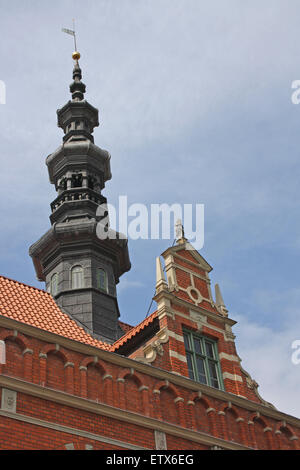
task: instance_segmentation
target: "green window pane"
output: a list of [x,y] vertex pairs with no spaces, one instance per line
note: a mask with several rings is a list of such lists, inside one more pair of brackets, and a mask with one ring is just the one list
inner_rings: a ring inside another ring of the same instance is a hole
[[199,377],[199,381],[204,384],[207,384],[207,381],[205,371],[204,360],[201,358],[197,356],[196,358],[198,377]]
[[205,342],[206,354],[209,358],[214,358],[214,351],[213,344],[209,342]]
[[192,357],[190,353],[188,353],[186,354],[188,367],[189,377],[194,380],[195,379],[193,369],[192,361]]
[[216,388],[219,388],[218,376],[217,371],[217,364],[214,362],[210,361],[208,362],[209,366],[209,372],[211,381],[211,385]]
[[184,339],[184,343],[185,347],[186,350],[190,350],[191,349],[190,347],[190,343],[189,338],[187,334],[185,334],[183,335]]
[[199,354],[202,354],[202,348],[200,339],[196,338],[194,338],[194,344],[195,352]]

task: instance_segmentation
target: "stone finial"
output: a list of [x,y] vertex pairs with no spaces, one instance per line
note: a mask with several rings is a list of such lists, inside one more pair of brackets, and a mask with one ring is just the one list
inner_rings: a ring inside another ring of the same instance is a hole
[[215,287],[215,292],[216,304],[221,313],[225,316],[227,316],[228,312],[228,310],[227,310],[222,296],[220,288],[218,284],[216,284]]
[[156,293],[157,293],[167,288],[167,284],[161,262],[160,257],[157,257],[156,260]]
[[177,244],[182,244],[186,242],[187,240],[185,237],[184,232],[184,228],[181,219],[178,219],[175,225],[176,240]]

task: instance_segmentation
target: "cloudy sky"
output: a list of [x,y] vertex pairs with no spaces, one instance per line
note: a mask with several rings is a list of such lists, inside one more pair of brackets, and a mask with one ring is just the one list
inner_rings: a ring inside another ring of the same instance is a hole
[[[300,236],[299,199],[300,107],[291,103],[292,82],[300,78],[300,0],[109,0],[71,1],[0,0],[0,79],[6,83],[6,105],[0,105],[1,160],[0,209],[1,218],[0,245],[0,274],[43,288],[36,278],[27,248],[49,228],[50,203],[56,195],[50,184],[44,158],[61,144],[62,133],[56,124],[56,110],[69,99],[68,87],[72,73],[72,38],[60,32],[62,27],[72,28],[72,17],[76,19],[79,49],[82,55],[81,65],[87,87],[87,99],[100,110],[101,125],[95,132],[95,143],[110,151],[113,178],[107,185],[105,193],[111,203],[117,203],[118,195],[128,195],[128,203],[205,203],[205,243],[201,253],[214,268],[211,281],[220,283],[231,318],[238,320],[235,330],[238,351],[244,367],[260,385],[260,394],[282,411],[299,416],[300,365],[292,364],[292,342],[300,338]],[[145,317],[153,294],[155,281],[155,257],[172,244],[172,240],[129,240],[132,270],[122,278],[119,287],[119,302],[123,321],[136,324]]]

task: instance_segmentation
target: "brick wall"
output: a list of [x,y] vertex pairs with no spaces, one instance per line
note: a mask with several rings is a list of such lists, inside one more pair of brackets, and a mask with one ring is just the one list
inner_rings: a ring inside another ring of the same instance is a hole
[[[91,446],[95,449],[140,448],[155,449],[155,430],[159,428],[159,423],[166,423],[171,428],[165,431],[168,449],[209,449],[212,445],[205,443],[205,435],[217,438],[224,448],[230,442],[253,448],[299,448],[300,429],[282,420],[277,420],[241,406],[233,405],[230,401],[209,396],[209,387],[204,388],[208,394],[175,384],[176,374],[166,376],[165,381],[151,375],[149,367],[143,372],[134,369],[135,361],[130,361],[134,368],[122,366],[96,356],[91,356],[51,343],[5,328],[0,329],[0,338],[5,341],[7,350],[7,363],[1,366],[0,383],[2,389],[16,390],[16,412],[8,412],[3,399],[0,414],[0,448],[5,449],[59,449],[67,445],[76,448]],[[119,410],[120,418],[105,416],[111,410]],[[51,400],[43,398],[43,393],[54,392]],[[184,438],[184,431],[193,433],[192,438]],[[97,409],[102,405],[108,405],[103,412]],[[74,402],[73,397],[81,399],[79,405]],[[2,381],[13,381],[4,387]],[[89,406],[95,406],[94,411],[89,411]],[[28,391],[29,383],[34,388]],[[182,429],[182,438],[177,432]]]

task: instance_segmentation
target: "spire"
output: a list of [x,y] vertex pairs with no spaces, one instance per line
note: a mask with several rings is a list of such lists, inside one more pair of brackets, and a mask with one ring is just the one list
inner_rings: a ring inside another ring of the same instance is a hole
[[165,279],[164,273],[161,262],[160,257],[157,257],[156,260],[156,293],[157,293],[166,288],[167,288],[167,283]]
[[72,55],[72,57],[75,62],[73,73],[73,82],[70,86],[70,90],[72,94],[73,101],[80,101],[84,99],[84,94],[86,90],[85,84],[81,82],[82,75],[81,70],[79,66],[79,60],[81,56],[77,49],[76,33],[75,28],[75,20],[73,17],[73,30],[68,29],[66,28],[62,28],[62,31],[74,37],[74,46],[75,50]]
[[73,76],[73,81],[70,86],[70,91],[72,95],[72,99],[67,104],[57,111],[58,119],[58,126],[62,128],[65,134],[63,138],[63,142],[90,140],[93,144],[94,140],[92,135],[94,128],[99,126],[98,110],[88,103],[85,99],[84,94],[86,90],[86,85],[81,81],[82,77],[82,73],[79,64],[79,60],[81,56],[79,52],[75,51],[72,55],[74,61]]
[[73,51],[72,57],[75,62],[73,70],[73,82],[70,86],[70,91],[72,95],[72,100],[75,101],[82,101],[84,98],[84,94],[86,90],[86,86],[82,81],[81,83],[82,75],[81,69],[78,62],[81,56],[79,52],[75,51],[74,53]]
[[227,310],[222,296],[220,288],[218,284],[216,284],[215,287],[215,291],[216,305],[223,315],[227,316],[228,312],[228,310]]
[[118,233],[115,239],[104,240],[98,236],[98,223],[102,221],[98,212],[99,206],[107,205],[107,198],[102,194],[106,181],[111,180],[110,153],[94,144],[93,131],[99,125],[98,112],[84,97],[85,87],[81,80],[82,75],[79,63],[80,55],[76,48],[75,31],[65,30],[74,37],[75,43],[73,79],[70,89],[72,97],[63,107],[57,110],[58,126],[64,131],[63,144],[46,158],[50,181],[55,187],[57,194],[51,205],[50,221],[52,226],[30,249],[38,279],[46,282],[46,286],[58,305],[73,319],[95,334],[98,339],[111,343],[124,334],[118,322],[119,312],[116,289],[120,276],[131,268],[128,250],[127,239],[120,239]]

